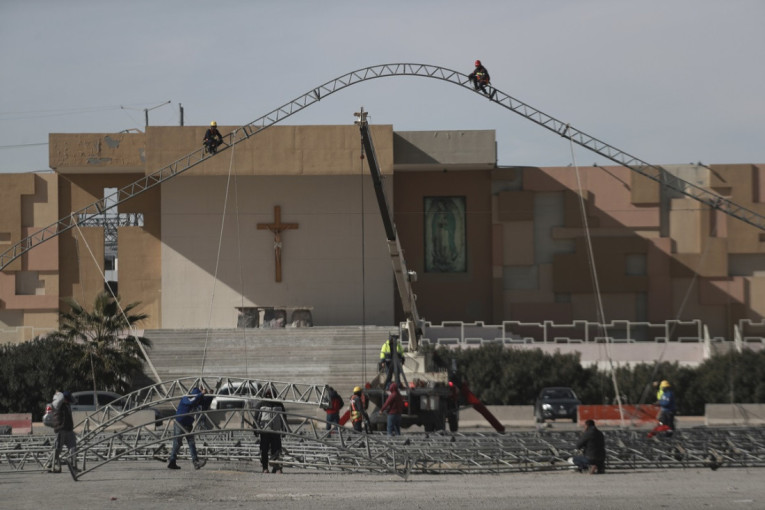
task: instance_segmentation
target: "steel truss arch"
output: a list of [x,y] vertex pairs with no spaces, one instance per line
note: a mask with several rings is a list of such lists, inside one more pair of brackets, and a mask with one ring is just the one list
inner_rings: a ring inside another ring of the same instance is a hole
[[[450,69],[434,65],[410,63],[391,63],[362,68],[348,73],[316,87],[298,97],[224,136],[224,142],[215,154],[208,154],[201,148],[87,206],[17,242],[0,254],[0,270],[36,246],[77,226],[85,224],[110,209],[166,181],[248,139],[261,131],[278,123],[326,97],[352,85],[379,78],[399,76],[410,76],[432,78],[448,82],[484,96],[482,92],[474,90],[467,75]],[[662,167],[650,164],[579,130],[491,86],[486,96],[491,101],[599,155],[628,168],[681,194],[699,201],[765,231],[765,217],[707,189],[676,177]]]

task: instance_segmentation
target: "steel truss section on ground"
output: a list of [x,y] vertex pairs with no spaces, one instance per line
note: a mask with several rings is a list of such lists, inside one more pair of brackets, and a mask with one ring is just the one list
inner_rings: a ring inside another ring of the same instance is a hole
[[[290,411],[283,414],[289,429],[283,433],[283,446],[279,463],[290,469],[389,473],[407,479],[414,474],[503,473],[572,469],[568,459],[574,455],[578,433],[574,431],[551,431],[546,429],[497,433],[429,433],[407,432],[404,436],[391,437],[378,433],[365,435],[344,427],[328,431],[324,420],[299,411],[303,409],[316,410],[323,400],[323,387],[256,381],[263,388],[272,388],[281,400],[292,404]],[[607,470],[690,468],[765,467],[765,427],[697,428],[678,430],[673,437],[648,438],[645,430],[607,429]],[[71,473],[76,480],[114,461],[166,462],[175,434],[171,418],[158,427],[155,420],[132,426],[123,426],[131,408],[120,415],[112,409],[91,415],[80,428],[76,464],[80,471]],[[199,456],[211,462],[247,469],[259,462],[259,434],[264,431],[255,424],[251,406],[240,409],[221,411],[202,411],[194,413],[194,425],[189,434],[195,435]],[[53,454],[53,435],[41,436],[3,436],[0,440],[0,472],[49,470]],[[193,387],[231,379],[185,379],[150,387],[155,400],[134,400],[137,408],[173,397],[176,401]],[[260,400],[269,400],[268,393],[259,389],[252,392]],[[184,445],[179,458],[188,459],[188,452]],[[74,459],[63,457],[65,464],[74,464]]]

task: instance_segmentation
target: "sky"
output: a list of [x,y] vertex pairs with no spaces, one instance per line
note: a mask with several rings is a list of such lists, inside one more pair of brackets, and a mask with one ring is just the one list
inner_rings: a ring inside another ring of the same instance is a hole
[[[188,0],[0,0],[0,173],[48,170],[48,133],[106,133],[145,129],[145,109],[151,125],[178,125],[182,104],[185,125],[244,125],[324,83],[356,69],[387,63],[429,64],[468,73],[479,58],[491,73],[492,84],[504,93],[650,164],[680,164],[765,163],[765,0],[487,0],[389,0],[373,2],[362,0],[229,0],[217,3]],[[519,115],[444,81],[408,76],[366,81],[339,92],[286,119],[283,124],[310,125],[353,124],[353,113],[364,107],[372,124],[392,124],[395,131],[495,129],[499,165],[567,166],[610,163],[598,155],[578,146],[572,155],[569,142]]]

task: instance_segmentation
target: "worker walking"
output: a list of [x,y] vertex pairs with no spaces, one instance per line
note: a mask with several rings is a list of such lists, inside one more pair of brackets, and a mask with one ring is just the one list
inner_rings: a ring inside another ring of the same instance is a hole
[[353,390],[353,394],[350,399],[350,416],[353,429],[358,432],[363,432],[363,424],[369,424],[369,417],[366,410],[368,403],[364,398],[363,391],[361,386],[356,386]]
[[[382,344],[380,355],[380,368],[385,371],[386,375],[385,381],[383,385],[383,389],[387,388],[391,381],[395,372],[395,379],[397,384],[400,385],[400,371],[404,362],[403,348],[398,340],[399,336],[395,334],[390,334],[388,340]],[[396,353],[395,360],[393,353]]]
[[659,423],[669,428],[666,435],[671,436],[675,429],[675,423],[674,419],[676,412],[676,403],[674,391],[669,381],[663,380],[660,385],[661,395],[658,401],[658,405],[660,406]]
[[284,415],[286,411],[284,405],[279,401],[273,399],[273,394],[269,388],[264,394],[265,398],[270,400],[259,400],[252,410],[256,425],[260,431],[260,457],[263,473],[268,473],[269,457],[272,468],[272,473],[282,473],[282,465],[277,462],[281,454],[282,445],[281,436],[283,432],[288,431],[287,423]]
[[183,438],[186,437],[194,468],[198,470],[206,464],[206,459],[199,459],[197,453],[193,431],[195,418],[195,412],[201,408],[206,390],[195,387],[190,390],[189,395],[183,396],[176,410],[176,416],[174,424],[174,437],[173,444],[167,468],[176,470],[180,468],[176,462]]
[[53,408],[54,416],[54,432],[56,433],[54,459],[51,467],[51,471],[56,472],[60,472],[62,446],[66,446],[69,456],[71,469],[75,472],[77,471],[76,460],[76,450],[77,442],[75,433],[71,405],[75,400],[69,391],[65,391],[58,393],[54,396]]
[[335,389],[330,386],[328,388],[328,393],[329,405],[325,408],[326,414],[326,429],[330,430],[334,428],[336,431],[340,421],[340,411],[344,405],[344,402],[342,398]]

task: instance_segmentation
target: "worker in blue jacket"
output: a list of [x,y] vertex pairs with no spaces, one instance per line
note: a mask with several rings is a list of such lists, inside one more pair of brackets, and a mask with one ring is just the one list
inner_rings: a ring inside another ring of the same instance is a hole
[[659,422],[663,425],[669,427],[669,431],[667,431],[667,435],[670,435],[674,432],[675,428],[674,418],[676,413],[676,402],[674,390],[669,382],[665,380],[661,382],[660,388],[662,391],[661,395],[658,401],[660,407]]
[[176,462],[178,453],[182,443],[183,437],[186,437],[194,468],[198,470],[206,464],[206,460],[200,460],[198,457],[193,433],[192,433],[195,417],[194,413],[202,406],[204,397],[206,390],[197,388],[193,388],[190,393],[182,398],[176,410],[176,416],[174,424],[174,438],[173,445],[168,465],[168,469],[180,469]]

